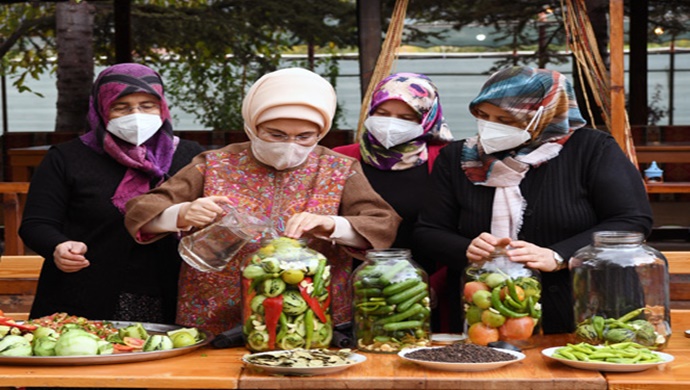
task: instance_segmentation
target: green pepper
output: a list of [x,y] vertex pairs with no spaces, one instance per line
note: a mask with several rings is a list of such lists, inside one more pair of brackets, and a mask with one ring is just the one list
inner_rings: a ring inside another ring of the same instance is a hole
[[305,341],[305,348],[310,350],[313,339],[314,333],[314,313],[311,309],[307,309],[304,319],[305,325],[306,334]]
[[593,316],[592,319],[592,326],[597,335],[598,338],[601,339],[603,338],[603,334],[605,323],[605,319],[601,316]]
[[326,258],[319,258],[317,268],[313,278],[313,296],[320,296],[323,292],[324,280],[323,276],[327,261]]
[[524,317],[528,315],[528,313],[519,313],[512,310],[508,308],[504,305],[500,299],[500,293],[501,287],[497,287],[492,290],[491,299],[492,307],[505,317],[516,318]]
[[281,341],[285,336],[287,334],[288,326],[287,317],[285,313],[281,313],[279,319],[280,329],[276,337],[276,342],[280,345]]
[[629,321],[639,316],[646,309],[644,308],[641,308],[634,310],[624,315],[617,319],[619,321],[624,323]]
[[526,301],[527,301],[527,308],[529,315],[533,318],[540,319],[542,314],[542,310],[538,309],[536,309],[536,304],[538,303],[534,296],[529,296]]

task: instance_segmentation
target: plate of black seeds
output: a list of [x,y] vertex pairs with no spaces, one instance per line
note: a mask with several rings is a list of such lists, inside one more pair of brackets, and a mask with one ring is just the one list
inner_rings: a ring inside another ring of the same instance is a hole
[[428,368],[449,371],[483,371],[495,369],[504,366],[521,361],[526,357],[523,353],[513,351],[505,349],[493,348],[471,344],[455,344],[441,347],[432,347],[409,349],[402,350],[398,354],[401,358]]

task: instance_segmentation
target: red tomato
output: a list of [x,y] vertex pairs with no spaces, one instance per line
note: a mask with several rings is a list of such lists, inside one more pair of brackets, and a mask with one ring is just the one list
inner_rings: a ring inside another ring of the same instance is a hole
[[491,291],[489,287],[485,283],[478,281],[472,281],[465,284],[463,295],[464,293],[465,302],[472,303],[472,297],[476,291],[483,290],[487,291]]
[[525,340],[531,337],[535,324],[534,320],[528,316],[527,317],[515,318],[508,318],[504,324],[498,328],[500,340],[506,341],[513,340]]
[[138,338],[130,337],[124,337],[123,341],[124,341],[125,345],[132,347],[134,349],[142,349],[145,342],[146,341]]
[[115,343],[113,345],[114,351],[115,353],[122,352],[130,352],[134,350],[134,347],[129,346],[121,344]]

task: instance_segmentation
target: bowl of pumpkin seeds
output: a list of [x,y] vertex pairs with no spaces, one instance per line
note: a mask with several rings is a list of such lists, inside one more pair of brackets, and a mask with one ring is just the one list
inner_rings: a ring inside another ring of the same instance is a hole
[[366,361],[366,356],[355,353],[350,349],[329,350],[327,349],[293,349],[258,353],[243,355],[242,360],[247,366],[256,371],[274,375],[293,375],[302,376],[325,375],[342,371]]

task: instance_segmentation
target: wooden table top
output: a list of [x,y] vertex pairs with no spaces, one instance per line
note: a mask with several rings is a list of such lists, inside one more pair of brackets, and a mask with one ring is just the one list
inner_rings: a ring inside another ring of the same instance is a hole
[[178,357],[147,362],[89,366],[57,367],[33,366],[0,366],[0,386],[27,387],[51,386],[70,387],[184,388],[249,389],[279,388],[284,389],[352,389],[356,388],[403,389],[508,389],[521,388],[542,389],[617,389],[672,388],[688,388],[690,384],[690,339],[684,338],[683,331],[690,328],[690,310],[673,310],[672,315],[673,334],[666,352],[675,356],[673,363],[637,373],[605,373],[575,369],[546,359],[540,354],[543,348],[562,345],[568,341],[570,335],[550,335],[543,338],[539,347],[527,350],[525,360],[499,369],[481,372],[449,372],[428,370],[403,360],[394,355],[366,354],[367,362],[335,374],[309,377],[292,377],[270,376],[245,368],[241,362],[241,357],[248,352],[243,348],[221,349],[204,348]]

